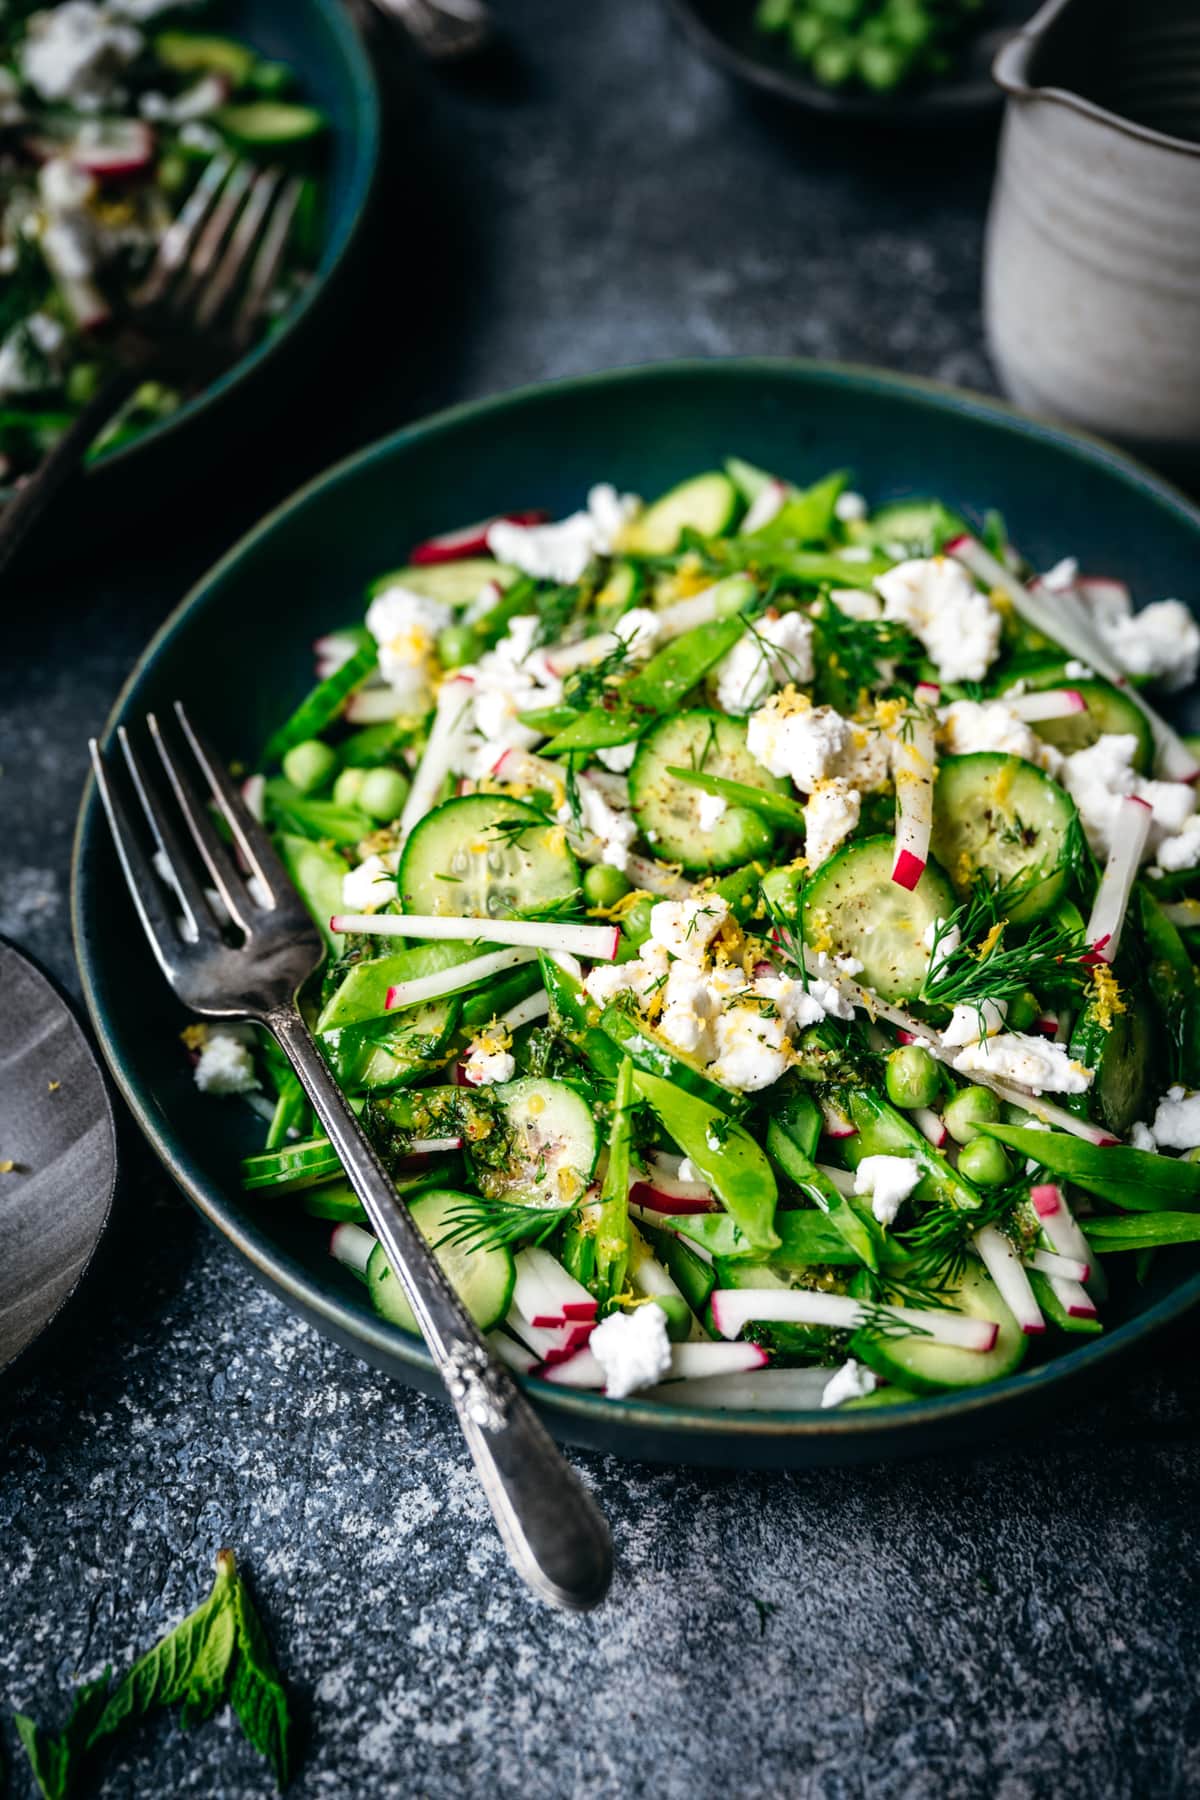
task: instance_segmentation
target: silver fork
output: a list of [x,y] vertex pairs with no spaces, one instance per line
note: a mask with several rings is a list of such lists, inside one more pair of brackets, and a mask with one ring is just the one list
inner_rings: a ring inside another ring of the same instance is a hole
[[[611,1580],[611,1543],[605,1520],[465,1311],[395,1191],[365,1132],[320,1054],[297,1004],[297,991],[324,960],[324,943],[264,832],[252,817],[225,768],[176,703],[174,727],[148,716],[148,730],[173,798],[152,778],[123,726],[117,736],[138,806],[171,875],[172,895],[155,873],[144,835],[96,741],[89,743],[95,776],[136,912],[166,980],[187,1008],[207,1018],[249,1019],[269,1030],[291,1063],[344,1166],[415,1314],[448,1392],[511,1561],[532,1588],[552,1603],[583,1611],[601,1602]],[[200,865],[228,911],[240,943],[211,910]],[[231,854],[209,815],[211,806],[223,817],[236,847]]]
[[212,159],[161,240],[146,280],[126,301],[108,346],[117,358],[115,368],[0,514],[0,573],[6,567],[39,518],[82,463],[94,440],[139,385],[158,369],[185,373],[208,372],[244,352],[268,301],[302,189],[302,182],[278,169],[257,169],[223,154]]

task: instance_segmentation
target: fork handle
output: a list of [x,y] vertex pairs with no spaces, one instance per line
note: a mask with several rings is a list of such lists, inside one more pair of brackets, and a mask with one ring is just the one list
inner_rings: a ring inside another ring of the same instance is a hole
[[80,469],[87,452],[98,434],[145,378],[148,363],[135,362],[116,368],[79,412],[35,470],[21,482],[14,495],[0,513],[0,574],[4,573],[35,524],[71,477]]
[[292,1007],[274,1012],[264,1020],[293,1067],[333,1145],[400,1282],[444,1382],[511,1561],[530,1587],[552,1603],[581,1611],[596,1606],[606,1594],[612,1573],[611,1539],[603,1516],[506,1370],[498,1362],[466,1312],[396,1192],[361,1125],[330,1072],[298,1010]]

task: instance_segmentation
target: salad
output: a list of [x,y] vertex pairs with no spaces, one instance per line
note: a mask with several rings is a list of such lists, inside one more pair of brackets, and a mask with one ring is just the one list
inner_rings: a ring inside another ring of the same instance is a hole
[[[238,40],[192,27],[198,6],[153,0],[69,0],[36,10],[17,0],[0,10],[0,478],[8,480],[34,465],[96,391],[106,373],[106,338],[115,299],[147,270],[163,234],[205,168],[219,155],[284,163],[306,177],[270,309],[279,318],[309,279],[319,251],[321,142],[326,123],[322,112],[296,98],[293,71]],[[183,394],[166,383],[143,383],[95,447],[96,452],[123,444],[182,404]]]
[[[515,513],[428,540],[371,585],[364,616],[316,643],[317,685],[273,735],[243,788],[329,941],[327,966],[305,1003],[318,1042],[467,1307],[507,1363],[557,1384],[722,1408],[873,1406],[992,1382],[1103,1329],[1108,1291],[1137,1284],[1161,1250],[1200,1239],[1200,840],[1195,753],[1145,697],[1196,676],[1200,628],[1173,598],[1134,611],[1128,588],[1063,561],[1043,575],[1026,566],[996,513],[976,528],[938,500],[868,506],[840,471],[803,488],[735,459],[646,504],[601,484],[570,518]],[[283,1058],[251,1029],[193,1027],[185,1034],[202,1090],[244,1096],[267,1121],[265,1145],[243,1161],[244,1186],[266,1205],[332,1223],[331,1250],[385,1318],[414,1330],[400,1286]]]
[[788,54],[825,88],[834,89],[857,86],[884,95],[923,81],[945,79],[954,72],[966,35],[978,26],[986,9],[986,0],[757,0],[752,19],[757,32],[779,38]]

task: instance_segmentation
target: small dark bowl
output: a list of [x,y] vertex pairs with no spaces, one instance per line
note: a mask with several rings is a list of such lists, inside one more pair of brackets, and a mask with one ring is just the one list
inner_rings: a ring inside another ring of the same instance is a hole
[[770,95],[819,116],[868,126],[938,129],[976,122],[998,112],[1003,98],[991,77],[991,64],[1000,47],[1027,17],[1031,7],[1022,0],[996,0],[976,31],[963,42],[958,65],[948,78],[903,89],[893,95],[875,94],[862,88],[832,89],[822,86],[790,55],[780,36],[760,33],[754,26],[755,0],[667,0],[685,34],[705,56],[732,75]]
[[[160,629],[120,695],[107,731],[181,698],[231,758],[253,759],[272,727],[311,683],[311,640],[345,618],[348,599],[380,571],[398,565],[417,539],[493,512],[538,504],[561,516],[601,477],[649,496],[733,453],[804,482],[833,467],[849,467],[873,502],[933,492],[978,520],[991,505],[1002,509],[1016,541],[1041,568],[1073,552],[1091,569],[1129,581],[1139,600],[1192,591],[1200,554],[1200,512],[1155,477],[1099,442],[1028,420],[992,401],[870,370],[792,362],[728,360],[635,368],[534,388],[458,408],[381,441],[310,484],[227,555]],[[242,1105],[199,1095],[176,1039],[185,1019],[167,992],[125,895],[93,784],[88,783],[78,824],[71,889],[75,940],[85,995],[102,1049],[139,1124],[183,1190],[297,1312],[380,1367],[425,1388],[436,1384],[424,1344],[372,1315],[362,1288],[327,1256],[327,1229],[239,1186],[239,1156],[261,1146],[261,1127]],[[627,1455],[701,1463],[783,1465],[886,1458],[1026,1427],[1036,1408],[1058,1405],[1200,1299],[1195,1257],[1161,1256],[1145,1288],[1129,1288],[1103,1336],[984,1388],[895,1407],[828,1413],[720,1413],[573,1393],[535,1381],[529,1386],[557,1433]]]

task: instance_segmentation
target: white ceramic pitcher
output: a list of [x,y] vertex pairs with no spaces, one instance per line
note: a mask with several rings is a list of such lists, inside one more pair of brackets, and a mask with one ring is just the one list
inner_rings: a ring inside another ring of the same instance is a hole
[[985,249],[985,312],[991,353],[1003,386],[1023,408],[1083,425],[1187,473],[1200,469],[1200,0],[1048,0],[1024,31],[1005,46],[994,63],[994,76],[1009,95]]

